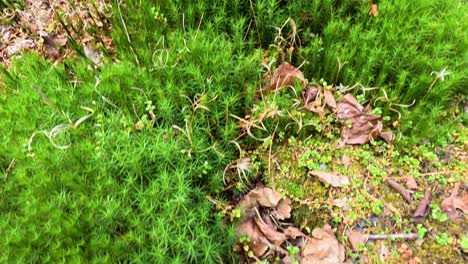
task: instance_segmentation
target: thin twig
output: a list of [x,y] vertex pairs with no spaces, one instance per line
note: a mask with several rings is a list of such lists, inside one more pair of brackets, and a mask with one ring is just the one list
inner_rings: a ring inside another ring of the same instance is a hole
[[368,234],[367,237],[368,240],[376,240],[395,239],[418,239],[419,237],[420,236],[416,233],[398,233],[394,234]]

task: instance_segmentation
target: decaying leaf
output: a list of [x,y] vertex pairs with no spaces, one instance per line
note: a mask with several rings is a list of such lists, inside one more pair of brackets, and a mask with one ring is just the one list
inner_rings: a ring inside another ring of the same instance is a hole
[[409,175],[407,178],[406,184],[409,189],[412,190],[416,190],[418,188],[418,184],[417,184],[416,180],[413,175]]
[[315,264],[319,263],[324,264],[337,264],[344,263],[345,257],[345,249],[343,245],[339,243],[329,225],[327,224],[322,228],[315,228],[312,233],[312,238],[308,240],[302,248],[301,254],[302,258],[300,264]]
[[336,101],[333,94],[330,90],[324,90],[324,96],[326,104],[332,109],[336,109],[337,106]]
[[352,247],[355,252],[358,252],[360,249],[359,245],[363,245],[367,242],[368,238],[367,235],[366,235],[355,231],[350,230],[346,231],[346,235]]
[[310,103],[315,101],[319,92],[319,89],[316,87],[311,86],[307,85],[304,90],[302,94],[303,96],[304,105],[308,105]]
[[259,257],[263,255],[266,251],[268,249],[268,245],[263,242],[261,238],[263,235],[259,228],[252,217],[250,217],[242,222],[238,227],[237,230],[237,235],[240,236],[245,233],[250,239],[249,248],[251,249],[255,256]]
[[298,229],[298,228],[291,226],[288,227],[288,228],[284,230],[284,233],[287,237],[295,239],[298,237],[300,237],[311,238],[305,234]]
[[336,112],[338,118],[345,121],[345,126],[343,130],[341,142],[343,144],[364,144],[376,139],[380,136],[388,143],[391,143],[394,137],[392,133],[383,131],[383,125],[380,116],[371,114],[361,105],[359,103],[353,95],[348,93],[343,98],[337,107]]
[[461,183],[457,182],[454,187],[450,196],[444,199],[441,204],[441,210],[445,213],[446,213],[449,219],[457,219],[461,216],[460,215],[458,211],[459,210],[464,213],[468,213],[468,193],[466,192],[463,193],[462,196],[458,196],[458,191],[460,187]]
[[287,238],[285,234],[277,231],[257,217],[254,218],[255,223],[268,241],[276,246],[278,246],[282,244]]
[[430,206],[431,197],[431,193],[430,191],[426,191],[424,195],[423,199],[421,199],[411,219],[412,219],[412,221],[416,223],[420,223],[424,222],[424,221],[427,216],[429,212]]
[[276,70],[273,74],[270,80],[270,84],[268,90],[273,91],[275,91],[287,86],[292,85],[293,85],[295,80],[304,81],[304,76],[302,72],[298,69],[290,64],[286,62],[283,62]]
[[332,173],[321,171],[309,171],[309,174],[316,176],[317,176],[320,181],[330,185],[334,187],[342,187],[343,185],[347,185],[351,182],[349,182],[349,178],[345,176],[338,176]]
[[277,206],[274,210],[273,213],[276,218],[282,220],[287,219],[291,217],[291,200],[288,198],[287,198],[280,200],[280,201]]
[[269,207],[271,208],[276,207],[281,199],[281,194],[275,190],[265,187],[259,187],[252,190],[239,202],[238,207],[246,211],[251,209],[260,205],[265,207]]
[[342,208],[346,211],[350,209],[349,202],[350,200],[346,197],[342,198],[340,198],[334,199],[332,205],[338,207],[338,208]]

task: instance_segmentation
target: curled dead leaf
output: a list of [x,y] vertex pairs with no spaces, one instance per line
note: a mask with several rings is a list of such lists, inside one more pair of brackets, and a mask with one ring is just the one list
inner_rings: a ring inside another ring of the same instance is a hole
[[463,193],[462,196],[458,196],[458,191],[460,187],[461,183],[457,182],[454,187],[450,196],[444,199],[441,204],[441,210],[445,213],[446,213],[449,219],[457,219],[461,216],[460,215],[458,211],[459,210],[464,213],[468,213],[468,193],[466,192]]
[[252,217],[246,219],[238,226],[237,231],[237,235],[240,236],[245,233],[249,238],[250,239],[249,248],[251,249],[255,256],[259,257],[263,255],[266,251],[268,249],[268,245],[262,241],[263,234],[262,233],[256,223]]
[[338,176],[332,173],[321,171],[309,171],[309,174],[316,176],[317,176],[320,181],[330,185],[334,187],[341,187],[350,183],[349,178],[346,176]]
[[291,226],[288,227],[288,228],[284,230],[284,233],[288,238],[297,239],[295,238],[300,237],[311,238],[305,234],[298,229],[298,228]]
[[345,257],[345,249],[343,245],[339,243],[329,225],[327,224],[322,228],[315,228],[312,233],[312,238],[308,240],[302,248],[301,254],[302,256],[301,264],[315,264],[319,263],[324,264],[337,264],[344,263]]
[[332,109],[336,109],[337,106],[336,101],[333,94],[330,90],[324,90],[324,96],[326,104]]
[[280,246],[283,242],[287,240],[287,238],[285,234],[277,231],[267,224],[262,220],[257,217],[255,217],[254,221],[256,222],[255,223],[268,241],[276,246]]
[[304,76],[302,72],[298,69],[290,64],[286,62],[283,62],[275,71],[272,76],[270,80],[270,84],[268,90],[271,91],[275,91],[287,86],[292,85],[293,85],[295,80],[304,81]]
[[424,222],[425,219],[429,213],[431,197],[431,193],[430,191],[426,191],[423,198],[420,201],[411,219],[412,219],[412,221],[416,223],[420,223]]
[[277,206],[279,201],[281,200],[281,194],[275,190],[265,187],[257,187],[249,192],[239,203],[238,206],[241,209],[246,210],[246,211],[258,206],[261,205],[261,206],[273,208]]
[[391,143],[394,137],[393,133],[383,131],[383,125],[380,116],[369,114],[365,108],[360,104],[352,94],[346,94],[337,107],[336,112],[338,119],[346,121],[342,134],[342,138],[341,140],[343,144],[364,144],[376,139],[380,136],[388,143]]
[[287,198],[280,200],[280,201],[277,206],[274,210],[273,213],[276,218],[282,220],[287,219],[291,217],[291,200],[288,198]]
[[360,249],[360,245],[364,245],[367,241],[368,239],[367,235],[359,233],[359,232],[348,230],[347,232],[346,230],[346,235],[352,247],[353,251],[358,252]]
[[406,184],[410,190],[416,190],[418,188],[418,184],[417,184],[416,180],[413,175],[409,175],[407,178]]

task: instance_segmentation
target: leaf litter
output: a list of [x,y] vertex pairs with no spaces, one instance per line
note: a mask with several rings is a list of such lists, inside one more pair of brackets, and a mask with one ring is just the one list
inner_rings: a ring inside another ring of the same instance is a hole
[[288,244],[292,244],[297,239],[302,239],[300,253],[301,263],[327,263],[332,264],[343,263],[345,259],[345,251],[344,246],[340,244],[333,232],[330,225],[326,224],[323,228],[316,228],[312,231],[311,236],[305,235],[300,229],[290,225],[285,228],[281,228],[280,220],[285,220],[290,217],[291,207],[291,201],[287,198],[282,198],[280,193],[272,189],[265,187],[257,187],[251,191],[239,202],[237,207],[244,212],[244,217],[237,227],[237,231],[238,237],[245,233],[250,239],[248,247],[257,258],[262,257],[270,251],[283,257],[284,258],[289,256],[289,252],[285,249]]
[[[238,227],[238,234],[245,232],[253,238],[249,245],[256,258],[267,259],[272,256],[278,256],[285,263],[291,263],[292,258],[301,263],[345,263],[344,247],[337,238],[329,225],[320,228],[316,227],[313,232],[305,232],[287,222],[291,216],[291,201],[299,202],[299,206],[321,204],[317,201],[299,199],[285,192],[290,199],[285,198],[283,188],[279,189],[283,194],[266,187],[258,187],[248,193],[245,199],[239,203],[238,207],[244,208],[245,214]],[[384,140],[392,151],[393,132],[384,129],[383,120],[380,115],[373,114],[370,105],[361,105],[353,94],[345,92],[353,90],[323,85],[309,84],[300,70],[284,61],[271,76],[269,83],[264,91],[277,92],[298,82],[302,85],[302,109],[318,114],[321,119],[330,115],[342,121],[341,138],[337,145],[360,145],[370,143],[380,138]],[[395,208],[391,203],[383,202],[382,216],[388,218],[389,214],[401,216],[402,210],[414,210],[404,223],[420,223],[424,222],[430,211],[431,192],[426,191],[424,198],[420,200],[415,209],[413,194],[422,188],[427,188],[424,181],[418,183],[413,175],[406,177],[385,178],[381,179],[398,192],[408,204],[405,208]],[[329,198],[322,204],[338,208],[345,225],[350,224],[348,214],[354,213],[356,201],[354,196],[333,196],[339,193],[346,194],[350,189],[344,187],[350,183],[350,177],[328,172],[320,166],[323,171],[308,169],[307,174],[315,176],[319,181],[337,189],[329,189]],[[392,240],[396,239],[419,240],[415,245],[421,245],[419,234],[414,232],[404,233],[367,234],[352,230],[344,231],[353,251],[359,252],[360,244],[366,245],[367,240]],[[270,118],[281,116],[282,109],[274,109],[275,114],[270,115],[267,106],[259,116],[260,107],[255,105],[251,116],[247,115],[244,119],[236,117],[247,132],[241,135],[248,135],[257,140],[262,140],[254,137],[250,129],[254,128],[267,132],[266,126],[262,122]],[[468,198],[465,192],[461,197],[452,193],[443,207],[459,216],[463,207],[462,200]],[[341,154],[339,161],[349,172],[354,171],[354,167],[360,157]],[[374,182],[363,191],[364,197],[366,193],[371,203],[381,202],[382,195],[375,192],[376,187]],[[379,243],[378,257],[383,261],[388,258],[395,260],[389,253],[388,244]],[[294,257],[290,258],[287,246],[295,246],[301,250]],[[409,254],[408,262],[419,263],[418,258]],[[407,188],[397,182],[400,179],[405,179]],[[364,187],[373,179],[365,178]],[[284,177],[292,177],[287,173],[283,173]],[[283,168],[278,163],[279,172]],[[361,255],[363,261],[367,256]],[[300,127],[304,123],[297,122]],[[275,157],[273,162],[279,162]]]
[[465,190],[461,196],[457,195],[460,187],[462,183],[458,182],[454,185],[454,187],[450,196],[444,199],[441,204],[441,208],[444,213],[446,213],[449,219],[459,219],[461,214],[467,214],[468,212],[468,194]]

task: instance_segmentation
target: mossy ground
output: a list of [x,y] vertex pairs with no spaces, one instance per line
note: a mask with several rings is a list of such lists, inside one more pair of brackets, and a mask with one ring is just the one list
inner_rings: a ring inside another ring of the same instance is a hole
[[[467,79],[466,2],[450,0],[381,1],[379,17],[368,17],[368,0],[274,1],[220,0],[117,1],[103,1],[105,8],[93,7],[98,15],[83,19],[73,9],[63,21],[55,21],[49,29],[68,36],[67,52],[73,50],[71,56],[53,63],[32,52],[18,55],[0,75],[0,164],[3,177],[0,183],[0,232],[3,236],[0,262],[64,262],[205,263],[236,262],[231,250],[235,240],[233,227],[215,211],[213,203],[228,204],[223,188],[223,171],[237,156],[236,141],[245,149],[252,150],[265,182],[296,199],[294,220],[304,228],[329,222],[338,228],[378,212],[384,220],[377,231],[394,231],[388,223],[396,223],[396,231],[415,227],[405,219],[412,210],[382,182],[385,177],[414,173],[420,181],[420,191],[431,187],[435,204],[450,191],[449,183],[467,172],[465,165],[451,158],[448,163],[432,146],[413,148],[411,143],[437,142],[448,154],[448,142],[466,152],[466,136],[455,143],[453,133],[465,108]],[[336,148],[341,124],[332,118],[315,116],[291,106],[300,93],[300,87],[281,96],[259,100],[258,95],[263,75],[277,67],[283,56],[295,66],[301,65],[305,76],[312,81],[324,78],[334,85],[359,83],[366,87],[379,86],[374,90],[359,90],[361,99],[373,102],[387,120],[385,124],[403,138],[393,150],[380,143],[359,147]],[[283,115],[264,122],[267,132],[255,131],[256,137],[268,137],[263,143],[251,139],[239,140],[239,121],[230,115],[245,117],[254,103],[259,104],[257,115],[264,109],[284,109]],[[428,229],[433,224],[436,232],[445,232],[454,238],[451,245],[441,247],[428,238],[417,254],[431,251],[456,260],[456,226],[428,218]],[[354,177],[350,187],[338,190],[325,186],[306,172],[320,167]],[[96,32],[112,38],[112,47],[99,45],[95,48],[105,55],[97,67],[85,52],[83,35],[93,36],[97,43],[104,42]],[[352,209],[345,211],[331,206],[329,200],[350,197]],[[401,220],[395,220],[384,204],[391,204],[398,209]],[[352,159],[351,168],[345,168],[339,161],[345,153]],[[444,79],[430,73],[446,68],[451,74]],[[449,174],[423,176],[433,170],[450,170]],[[0,8],[12,7],[1,0]],[[411,107],[401,108],[397,105],[413,103]]]
[[[342,241],[346,243],[346,239],[343,235],[345,230],[354,228],[372,216],[378,216],[378,224],[374,227],[365,228],[365,233],[380,234],[418,232],[417,225],[410,220],[419,199],[421,199],[425,190],[430,190],[433,198],[431,203],[432,211],[423,225],[428,231],[421,246],[412,241],[388,240],[384,242],[392,254],[388,263],[402,263],[397,249],[405,242],[414,252],[413,257],[417,257],[424,263],[462,263],[466,260],[459,246],[461,239],[465,236],[468,225],[465,218],[455,221],[439,219],[437,215],[440,210],[440,201],[450,195],[454,182],[465,181],[468,171],[466,155],[468,148],[466,129],[461,127],[462,138],[456,135],[453,143],[442,148],[435,148],[429,145],[397,147],[378,141],[360,146],[348,145],[344,147],[338,147],[337,135],[330,134],[326,135],[315,134],[308,139],[298,139],[292,135],[274,140],[270,152],[269,145],[263,144],[251,153],[266,185],[281,192],[293,200],[293,222],[305,230],[310,230],[325,223],[331,224]],[[415,192],[416,202],[410,205],[394,190],[383,181],[389,177],[399,180],[404,185],[408,175],[413,175],[420,186]],[[323,170],[350,177],[351,185],[341,188],[335,188],[321,182],[314,176],[309,174],[308,170]],[[361,253],[368,256],[372,263],[379,263],[379,247],[372,241]],[[445,244],[435,239],[442,234],[447,234],[450,241]],[[345,201],[346,207],[334,206],[334,199]],[[348,248],[349,256],[359,256],[353,252]],[[349,159],[349,164],[343,161],[343,157]]]

